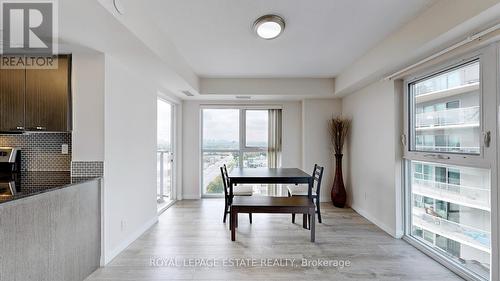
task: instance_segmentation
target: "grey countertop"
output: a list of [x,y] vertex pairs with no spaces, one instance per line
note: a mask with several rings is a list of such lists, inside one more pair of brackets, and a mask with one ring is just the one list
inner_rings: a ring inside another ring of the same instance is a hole
[[27,171],[14,174],[0,175],[0,204],[27,197],[68,187],[80,183],[92,180],[96,180],[100,177],[72,177],[70,171]]

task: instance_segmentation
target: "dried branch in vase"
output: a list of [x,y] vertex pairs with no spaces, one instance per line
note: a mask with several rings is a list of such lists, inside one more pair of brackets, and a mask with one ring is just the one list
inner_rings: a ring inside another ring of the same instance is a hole
[[351,124],[351,120],[349,119],[345,119],[341,117],[336,117],[331,119],[329,125],[331,137],[331,140],[335,154],[342,154],[344,144]]

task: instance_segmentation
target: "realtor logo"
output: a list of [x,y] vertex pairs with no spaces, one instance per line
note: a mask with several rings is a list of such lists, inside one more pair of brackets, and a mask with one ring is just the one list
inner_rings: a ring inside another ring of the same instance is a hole
[[[43,63],[43,58],[48,56],[52,57],[53,54],[57,54],[57,45],[55,41],[57,37],[56,19],[57,13],[55,0],[35,1],[26,1],[0,0],[0,5],[2,20],[2,35],[1,54],[4,56],[10,56],[10,62],[14,62],[23,63],[22,67],[30,67],[28,60],[29,58],[33,62]],[[14,65],[6,65],[2,62],[2,67],[13,68],[17,67]],[[42,68],[47,66],[39,65]]]
[[3,34],[2,38],[3,54],[43,54],[48,55],[54,53],[54,17],[54,9],[55,5],[54,1],[36,2],[1,1],[2,13]]

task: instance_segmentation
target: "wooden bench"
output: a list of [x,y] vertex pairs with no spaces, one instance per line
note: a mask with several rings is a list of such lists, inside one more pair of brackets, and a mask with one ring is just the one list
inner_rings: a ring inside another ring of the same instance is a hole
[[231,240],[235,242],[236,236],[236,231],[238,216],[239,213],[290,213],[288,214],[300,213],[304,214],[303,219],[303,227],[307,229],[307,218],[309,217],[310,222],[311,242],[315,242],[315,206],[311,199],[305,196],[285,197],[251,196],[253,197],[235,197],[232,203],[230,213],[230,220]]

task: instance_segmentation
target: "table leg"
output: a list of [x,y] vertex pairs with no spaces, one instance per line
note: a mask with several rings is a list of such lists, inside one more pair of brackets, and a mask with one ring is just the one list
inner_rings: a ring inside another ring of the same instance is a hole
[[315,242],[315,214],[314,211],[312,215],[310,215],[310,220],[311,236],[311,242]]
[[[312,176],[308,181],[308,197],[311,201],[312,199],[312,195],[313,181],[314,183]],[[309,214],[310,213],[303,215],[303,228],[309,229],[310,228],[307,224],[308,220],[310,224],[310,222],[311,218]]]
[[236,214],[235,210],[231,209],[231,215],[230,213],[231,223],[231,241],[235,241],[236,230],[235,223],[236,223],[235,221],[237,216],[237,212]]
[[233,192],[233,181],[232,183],[231,178],[229,178],[229,200],[230,198],[229,205],[233,204],[232,203],[233,197],[234,197]]
[[232,215],[231,209],[232,209],[229,205],[229,229],[231,232],[232,228],[232,222],[233,224],[232,220],[232,216],[231,213]]
[[303,228],[306,229],[308,228],[307,223],[307,217],[308,215],[304,213],[303,216]]

